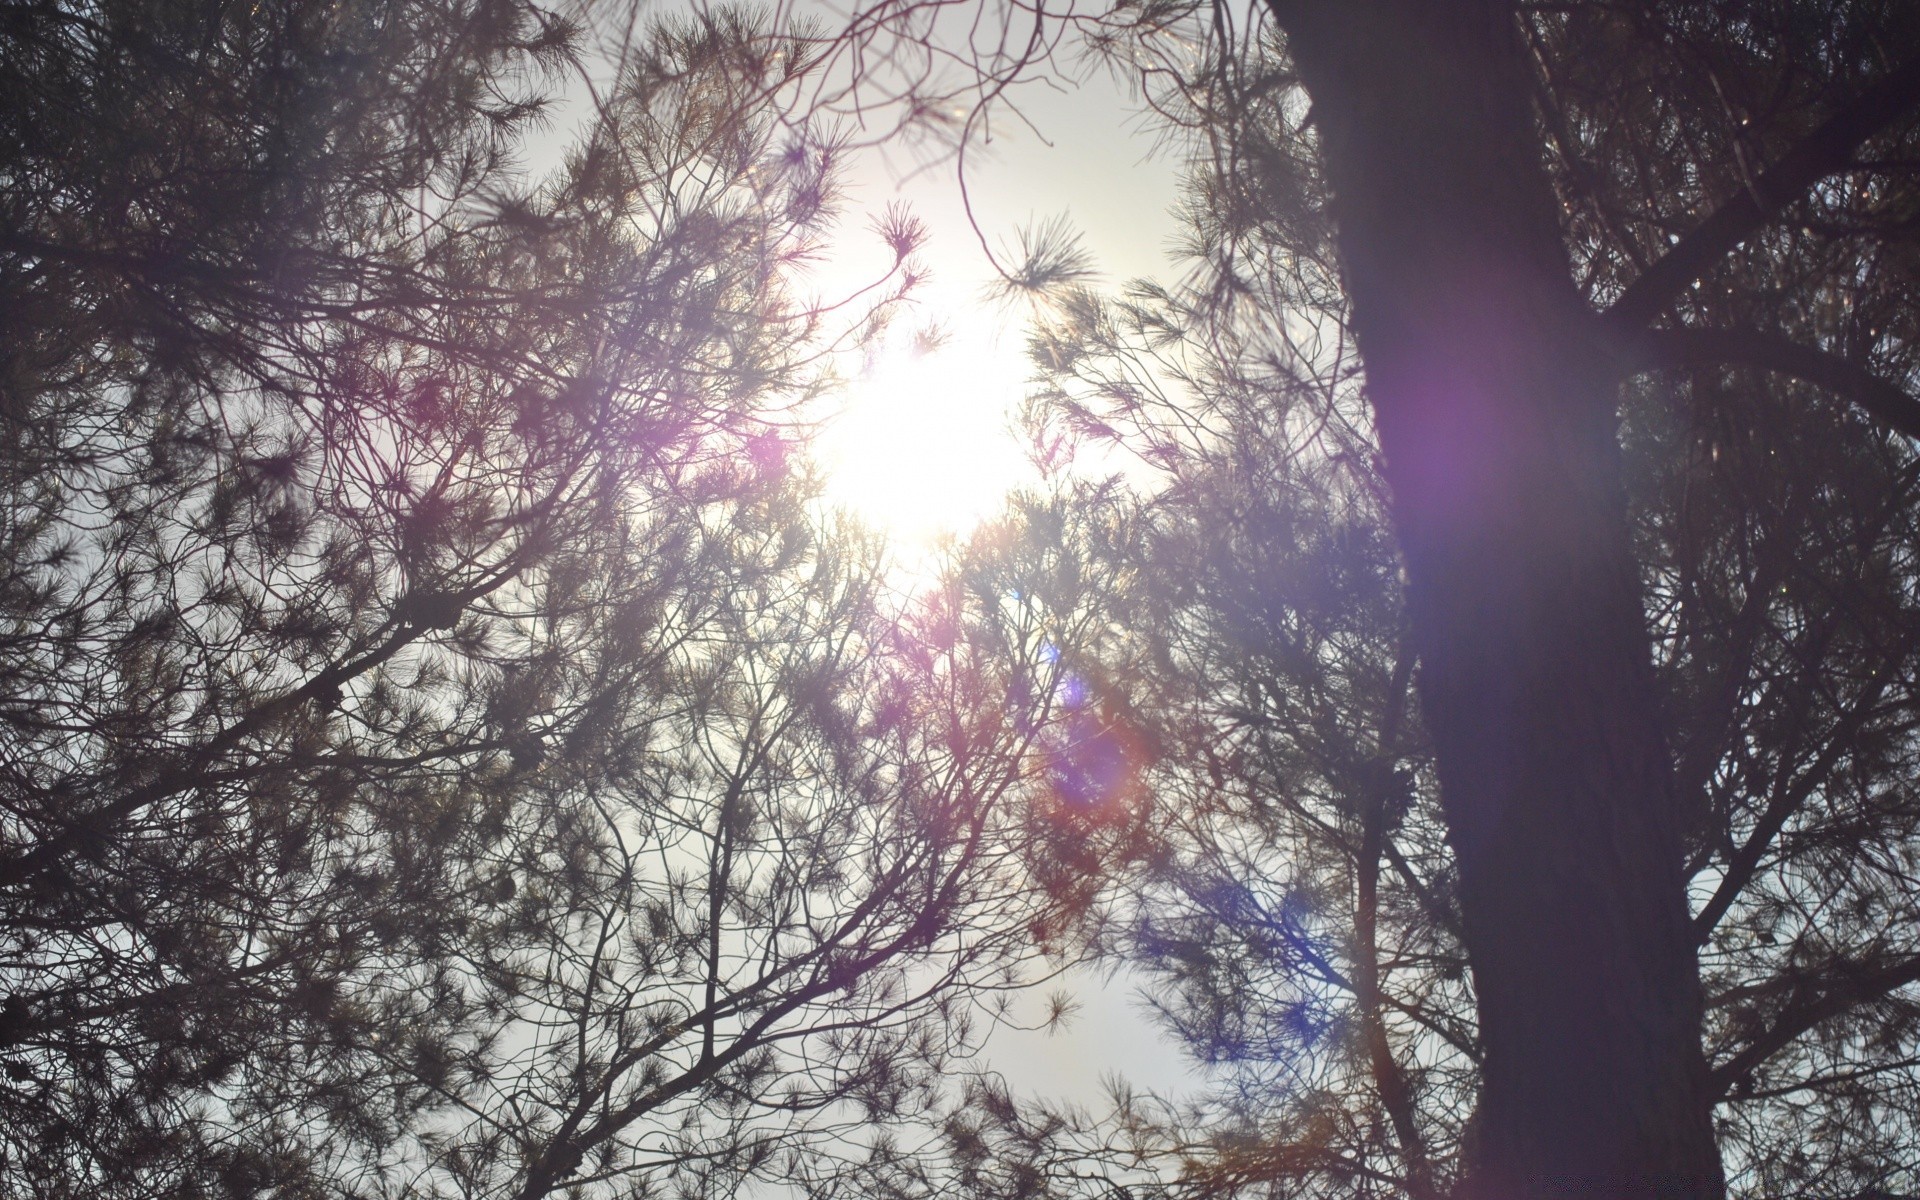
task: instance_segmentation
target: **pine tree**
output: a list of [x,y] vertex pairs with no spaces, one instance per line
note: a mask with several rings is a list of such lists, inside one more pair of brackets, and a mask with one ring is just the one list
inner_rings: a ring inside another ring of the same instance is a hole
[[[5,15],[0,315],[5,331],[0,849],[0,1179],[45,1195],[548,1194],[594,1182],[611,1194],[668,1185],[726,1195],[750,1178],[831,1181],[866,1144],[860,1127],[923,1103],[946,1059],[976,1047],[966,996],[1017,980],[1050,897],[1014,871],[1006,840],[1024,837],[1026,749],[1047,725],[1045,686],[1010,713],[1007,678],[1045,662],[988,657],[937,606],[897,612],[858,537],[815,528],[801,439],[835,344],[863,327],[804,295],[794,277],[832,220],[836,142],[795,101],[813,63],[806,42],[724,13],[632,30],[610,61],[585,48],[614,14],[526,5],[335,4],[38,6]],[[551,102],[566,90],[589,109],[552,170],[535,164]],[[903,219],[882,230],[900,262],[878,302],[898,294],[918,232]]]
[[[1164,723],[1168,851],[1141,879],[1132,954],[1155,968],[1168,1021],[1204,1058],[1229,1064],[1210,1157],[1189,1178],[1204,1189],[1310,1184],[1331,1193],[1520,1195],[1585,1184],[1616,1194],[1713,1194],[1722,1163],[1737,1194],[1860,1194],[1910,1186],[1915,897],[1910,882],[1913,636],[1910,284],[1912,38],[1897,7],[1674,5],[1482,13],[1300,4],[1243,36],[1209,10],[1157,8],[1104,35],[1151,65],[1158,107],[1205,137],[1191,218],[1201,283],[1109,305],[1075,300],[1039,353],[1061,382],[1049,409],[1084,435],[1122,439],[1167,477],[1135,517],[1138,597],[1120,599],[1105,648],[1084,651]],[[1605,819],[1670,827],[1641,835],[1542,826],[1587,810],[1556,796],[1595,731],[1614,771],[1658,739],[1647,792],[1598,787]],[[1611,533],[1537,539],[1580,477]],[[1700,1066],[1668,1078],[1692,1053],[1609,1043],[1688,1023],[1697,959]],[[1479,770],[1528,763],[1559,782],[1498,803]],[[1635,988],[1617,958],[1662,956],[1670,988]],[[1596,398],[1541,415],[1558,373],[1578,375]],[[1602,638],[1588,621],[1606,589],[1634,598]],[[1551,566],[1631,565],[1543,592]],[[1642,659],[1641,699],[1600,701]],[[1481,591],[1511,586],[1541,602],[1523,615]],[[1512,413],[1482,392],[1517,370]],[[1578,738],[1561,701],[1597,706]],[[1450,772],[1448,745],[1480,765]]]

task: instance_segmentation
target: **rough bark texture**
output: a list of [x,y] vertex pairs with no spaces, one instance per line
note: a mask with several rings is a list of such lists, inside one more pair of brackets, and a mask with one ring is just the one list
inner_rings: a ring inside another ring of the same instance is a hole
[[1512,8],[1490,0],[1270,0],[1308,91],[1337,208],[1340,247],[1408,570],[1421,690],[1461,873],[1465,931],[1479,1003],[1485,1079],[1465,1164],[1468,1200],[1550,1195],[1710,1197],[1723,1192],[1700,1040],[1700,1002],[1672,787],[1619,477],[1615,395],[1593,319],[1572,286],[1551,190],[1539,162]]

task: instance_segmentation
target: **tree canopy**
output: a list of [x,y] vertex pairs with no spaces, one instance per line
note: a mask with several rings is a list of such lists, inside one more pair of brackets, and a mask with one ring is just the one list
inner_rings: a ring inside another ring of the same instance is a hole
[[[1005,11],[886,0],[836,25],[704,8],[649,22],[610,6],[285,0],[248,6],[118,0],[14,6],[0,27],[0,1182],[44,1196],[1408,1196],[1888,1196],[1920,1191],[1920,741],[1915,254],[1920,16],[1901,3],[1158,3]],[[965,150],[1020,83],[1077,53],[1131,81],[1187,177],[1182,279],[1099,291],[1058,234],[1029,235],[1005,290],[1033,297],[1031,434],[1048,474],[927,581],[899,588],[873,535],[823,511],[808,443],[842,369],[910,302],[925,227],[891,208],[866,236],[841,230],[840,177],[861,143],[919,134]],[[1162,1029],[1208,1069],[1195,1096],[1118,1093],[1108,1114],[1013,1095],[980,1050],[1025,989],[1079,962],[1140,978]],[[809,267],[865,236],[884,263],[854,294],[820,296]]]
[[[801,436],[835,344],[863,327],[792,286],[831,213],[834,142],[789,103],[811,66],[805,44],[726,14],[637,28],[612,61],[586,55],[581,25],[537,6],[163,5],[20,9],[6,28],[6,765],[0,1166],[11,1186],[47,1195],[546,1195],[578,1184],[722,1194],[753,1178],[832,1179],[861,1127],[925,1094],[993,1013],[966,1001],[1008,986],[1036,952],[1026,932],[1058,903],[1010,860],[1030,821],[1028,754],[1051,727],[1038,636],[1005,626],[991,656],[942,614],[892,611],[869,544],[811,521]],[[528,166],[529,137],[561,84],[592,89],[590,118],[557,168]],[[866,304],[897,295],[917,234],[904,218],[880,230],[899,263]],[[1024,671],[1030,703],[1001,703]]]
[[[1609,1098],[1590,1063],[1552,1079],[1550,1043],[1507,1044],[1529,1111],[1489,1116],[1488,968],[1515,951],[1602,999],[1584,1029],[1631,1021],[1619,970],[1590,973],[1553,942],[1579,943],[1579,872],[1595,870],[1599,892],[1648,890],[1598,825],[1585,825],[1533,892],[1513,891],[1556,836],[1498,808],[1464,812],[1447,798],[1494,784],[1453,782],[1431,732],[1437,704],[1480,769],[1543,754],[1540,806],[1578,756],[1568,714],[1529,735],[1521,713],[1479,706],[1527,667],[1486,668],[1513,644],[1556,647],[1540,667],[1564,689],[1600,690],[1594,633],[1553,629],[1601,588],[1587,540],[1536,631],[1485,590],[1480,575],[1557,570],[1512,520],[1512,497],[1478,509],[1469,480],[1538,468],[1578,471],[1578,429],[1519,444],[1534,465],[1501,465],[1508,433],[1478,400],[1488,357],[1519,360],[1543,341],[1605,395],[1602,450],[1616,455],[1622,526],[1671,782],[1653,790],[1683,872],[1688,974],[1697,955],[1706,1064],[1696,1103],[1737,1193],[1853,1196],[1912,1187],[1913,852],[1912,370],[1903,246],[1915,99],[1906,11],[1868,6],[1584,6],[1515,12],[1493,41],[1464,19],[1355,5],[1378,47],[1322,5],[1278,5],[1246,30],[1201,7],[1183,29],[1212,55],[1171,53],[1167,8],[1104,29],[1170,119],[1202,139],[1190,218],[1199,273],[1191,287],[1074,304],[1038,349],[1057,381],[1040,414],[1086,437],[1119,440],[1169,475],[1166,488],[1138,505],[1138,587],[1100,658],[1171,725],[1167,823],[1186,828],[1136,899],[1135,953],[1156,966],[1167,1023],[1205,1056],[1234,1064],[1221,1098],[1222,1153],[1197,1173],[1223,1189],[1278,1184],[1493,1196],[1591,1184],[1607,1194],[1715,1194],[1718,1181],[1631,1165],[1680,1120],[1624,1132],[1612,1147],[1525,1143],[1565,1104],[1564,1127],[1642,1121],[1688,1089],[1654,1087],[1639,1109]],[[1514,136],[1478,113],[1460,130],[1389,93],[1408,72],[1432,72],[1411,88],[1480,88],[1502,53],[1522,57],[1527,139],[1557,211],[1553,253],[1498,267],[1511,226],[1485,188],[1515,184],[1512,160],[1473,160],[1482,178],[1449,181],[1425,139]],[[1560,262],[1581,306],[1569,331],[1489,314],[1546,280],[1542,263]],[[1402,398],[1385,401],[1356,292],[1362,270],[1399,287],[1372,339],[1406,358]],[[1475,923],[1461,870],[1490,855],[1496,913]],[[1432,540],[1425,643],[1407,609],[1423,584],[1404,539]],[[1367,54],[1422,29],[1412,54],[1462,60],[1385,70]],[[1515,421],[1563,387],[1547,363],[1516,394]],[[1617,700],[1594,715],[1610,762],[1629,735]],[[1450,203],[1471,255],[1417,225]],[[1309,70],[1320,37],[1361,58]],[[1545,979],[1514,992],[1533,1006],[1560,1003]],[[1655,939],[1643,919],[1626,925],[1633,951]],[[1500,827],[1530,830],[1502,856]],[[1397,451],[1386,420],[1411,422]]]

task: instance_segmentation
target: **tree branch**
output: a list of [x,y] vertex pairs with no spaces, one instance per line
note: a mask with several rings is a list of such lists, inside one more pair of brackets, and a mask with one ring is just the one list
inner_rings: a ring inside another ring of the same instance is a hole
[[1721,920],[1758,871],[1766,855],[1786,825],[1856,743],[1859,734],[1874,711],[1885,688],[1884,676],[1877,673],[1862,696],[1851,706],[1817,758],[1795,781],[1781,780],[1746,841],[1732,855],[1725,868],[1722,882],[1692,925],[1698,945],[1706,945]]
[[1849,166],[1855,149],[1920,104],[1920,56],[1905,62],[1811,132],[1782,158],[1718,208],[1627,287],[1604,316],[1618,328],[1636,329],[1647,324],[1673,297],[1763,226],[1775,213],[1822,178]]
[[1632,369],[1640,370],[1715,365],[1756,366],[1817,385],[1859,406],[1881,423],[1911,438],[1920,438],[1920,400],[1850,359],[1762,331],[1742,329],[1681,328],[1644,331],[1634,338]]
[[[1850,974],[1822,992],[1796,1003],[1790,1003],[1773,1026],[1760,1034],[1744,1049],[1712,1071],[1712,1094],[1723,1098],[1739,1080],[1812,1028],[1857,1006],[1876,1000],[1906,985],[1920,981],[1920,955],[1873,970]],[[1841,964],[1856,969],[1859,964]]]
[[1378,881],[1387,796],[1385,787],[1373,787],[1363,810],[1362,854],[1357,864],[1358,901],[1356,907],[1355,994],[1376,1091],[1389,1117],[1396,1141],[1408,1167],[1407,1191],[1421,1200],[1435,1195],[1426,1144],[1418,1128],[1414,1097],[1406,1074],[1394,1056],[1382,1012],[1378,939]]

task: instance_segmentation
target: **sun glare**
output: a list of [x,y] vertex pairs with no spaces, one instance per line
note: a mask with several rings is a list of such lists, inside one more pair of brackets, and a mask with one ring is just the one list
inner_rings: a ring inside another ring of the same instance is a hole
[[1013,339],[981,329],[928,348],[919,337],[900,336],[877,353],[867,370],[848,385],[843,408],[821,433],[815,452],[826,479],[826,500],[888,536],[898,551],[924,554],[948,537],[962,537],[997,511],[1008,492],[1032,476],[1033,470],[1011,423],[1029,371]]

